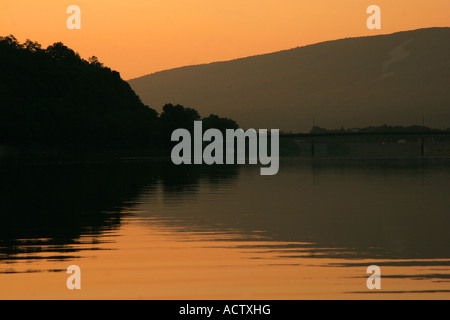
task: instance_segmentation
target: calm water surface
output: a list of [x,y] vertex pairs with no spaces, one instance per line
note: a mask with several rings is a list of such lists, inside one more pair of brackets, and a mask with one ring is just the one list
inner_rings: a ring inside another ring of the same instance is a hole
[[[0,197],[0,298],[75,298],[214,299],[238,299],[381,298],[450,298],[450,159],[284,159],[276,176],[259,176],[259,166],[176,167],[167,163],[147,160],[130,160],[112,163],[102,162],[80,162],[5,164],[1,166]],[[367,267],[373,264],[381,266],[383,288],[374,293],[366,288]],[[66,288],[67,267],[74,264],[80,266],[82,273],[82,290],[72,292]]]

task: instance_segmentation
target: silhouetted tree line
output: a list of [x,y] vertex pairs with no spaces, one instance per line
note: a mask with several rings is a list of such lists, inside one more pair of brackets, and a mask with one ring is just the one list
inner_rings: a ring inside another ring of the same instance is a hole
[[[127,82],[121,79],[120,74],[103,65],[95,56],[85,60],[77,53],[60,42],[50,45],[45,49],[38,43],[30,40],[20,43],[13,35],[0,38],[0,146],[11,146],[21,148],[44,148],[48,147],[69,149],[74,147],[78,149],[119,148],[146,148],[160,154],[167,153],[172,131],[176,128],[192,128],[194,120],[201,120],[200,116],[196,110],[178,105],[167,104],[160,115],[143,103]],[[219,128],[238,128],[237,124],[232,120],[211,115],[203,120],[206,126],[215,126]]]

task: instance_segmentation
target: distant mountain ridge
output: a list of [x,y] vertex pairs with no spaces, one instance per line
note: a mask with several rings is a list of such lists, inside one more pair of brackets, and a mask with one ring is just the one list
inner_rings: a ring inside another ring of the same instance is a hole
[[203,114],[217,113],[235,119],[244,128],[278,128],[285,131],[310,131],[314,118],[316,125],[327,128],[376,126],[384,124],[391,125],[408,125],[421,124],[424,117],[427,126],[444,129],[450,127],[450,28],[428,28],[383,35],[335,40],[278,52],[223,62],[184,67],[160,72],[130,80],[129,83],[145,104],[158,110],[166,103],[179,103],[196,109]]

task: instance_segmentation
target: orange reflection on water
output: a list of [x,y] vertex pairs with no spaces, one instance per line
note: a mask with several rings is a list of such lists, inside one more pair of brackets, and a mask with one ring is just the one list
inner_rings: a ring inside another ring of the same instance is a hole
[[[325,258],[307,253],[301,258],[293,258],[291,248],[272,250],[278,246],[286,246],[286,243],[266,241],[257,237],[244,240],[239,234],[218,235],[214,232],[188,232],[165,226],[156,220],[141,220],[130,218],[120,228],[102,237],[98,246],[103,250],[81,251],[67,256],[80,256],[65,260],[43,259],[33,260],[25,259],[11,264],[10,270],[30,272],[6,273],[0,274],[0,299],[328,299],[337,298],[341,299],[356,298],[364,299],[407,298],[449,298],[449,293],[444,290],[449,285],[432,281],[390,278],[383,279],[383,274],[419,274],[424,272],[422,267],[382,267],[382,292],[394,292],[387,294],[374,294],[366,288],[366,267],[342,267],[335,265],[346,260]],[[80,265],[82,272],[82,290],[67,290],[66,281],[69,275],[62,271],[72,264]],[[92,241],[78,247],[92,248]],[[1,271],[9,270],[0,263]],[[434,293],[425,294],[428,289]],[[440,287],[443,292],[435,292]],[[303,255],[299,250],[296,255]]]

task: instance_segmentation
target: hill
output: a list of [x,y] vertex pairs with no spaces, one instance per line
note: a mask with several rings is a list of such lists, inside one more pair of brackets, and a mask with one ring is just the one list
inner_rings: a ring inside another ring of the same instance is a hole
[[38,43],[29,40],[20,44],[14,36],[0,37],[0,118],[0,157],[5,155],[26,154],[53,155],[68,154],[72,155],[81,151],[96,152],[101,151],[122,152],[126,153],[130,151],[148,155],[167,155],[172,146],[171,137],[172,131],[178,128],[193,130],[194,120],[202,120],[205,128],[215,127],[222,130],[239,127],[235,121],[208,113],[208,117],[202,118],[196,110],[179,105],[165,104],[160,114],[143,103],[127,82],[120,78],[120,74],[103,65],[95,56],[84,61],[77,53],[60,42],[54,44],[45,49]]
[[146,104],[157,109],[168,102],[181,104],[195,108],[201,113],[218,113],[236,120],[244,128],[278,128],[285,131],[310,131],[314,117],[317,125],[328,128],[347,128],[386,125],[407,125],[422,124],[423,115],[428,126],[442,129],[450,127],[450,28],[429,28],[378,36],[351,38],[325,42],[284,51],[223,62],[185,67],[159,72],[135,79],[129,80],[130,84]]
[[28,40],[21,45],[13,36],[0,38],[0,108],[0,145],[29,147],[33,146],[86,147],[151,145],[157,129],[158,113],[144,105],[128,83],[120,78],[120,74],[102,65],[97,58],[92,57],[87,61],[83,59],[75,52],[60,42],[52,45],[45,49],[38,43]]

